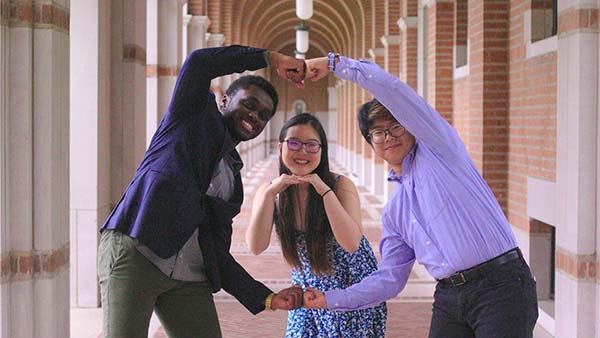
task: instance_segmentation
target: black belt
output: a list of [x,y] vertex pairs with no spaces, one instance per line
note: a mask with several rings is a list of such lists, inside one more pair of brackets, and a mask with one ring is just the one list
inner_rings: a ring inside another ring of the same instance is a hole
[[503,254],[469,269],[457,272],[449,277],[439,280],[439,282],[451,284],[454,286],[459,286],[478,278],[482,276],[485,272],[511,261],[518,259],[522,256],[519,248],[515,248]]

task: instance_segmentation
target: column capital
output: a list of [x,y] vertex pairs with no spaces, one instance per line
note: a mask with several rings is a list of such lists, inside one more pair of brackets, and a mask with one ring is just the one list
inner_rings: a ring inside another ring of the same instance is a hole
[[218,47],[222,46],[225,40],[225,38],[223,34],[217,34],[207,33],[208,39],[207,37],[207,41],[208,47]]
[[380,57],[385,55],[385,49],[383,48],[370,48],[368,51],[369,54],[372,59],[376,59],[377,56],[381,56]]
[[201,26],[206,28],[209,27],[210,23],[211,23],[210,19],[206,16],[202,16],[192,15],[190,21],[189,20],[189,25],[196,26]]
[[380,39],[384,47],[386,47],[394,45],[398,45],[402,42],[401,41],[400,35],[385,35],[380,38]]
[[185,15],[184,14],[182,18],[183,24],[183,26],[186,27],[188,26],[192,18],[192,15],[186,14]]
[[418,18],[417,16],[414,16],[410,17],[401,17],[397,22],[398,26],[399,26],[401,31],[405,31],[408,28],[416,28],[418,25]]

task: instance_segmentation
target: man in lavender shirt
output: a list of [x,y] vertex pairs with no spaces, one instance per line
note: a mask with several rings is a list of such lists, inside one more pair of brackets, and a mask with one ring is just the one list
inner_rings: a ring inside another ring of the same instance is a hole
[[435,291],[431,325],[429,337],[512,337],[531,337],[538,314],[535,282],[521,253],[505,216],[491,190],[477,170],[457,132],[442,117],[408,86],[373,63],[366,61],[357,61],[331,53],[326,57],[307,60],[307,76],[315,82],[332,71],[336,77],[351,81],[372,93],[375,99],[363,105],[358,113],[360,131],[375,153],[390,165],[388,180],[396,185],[396,190],[383,211],[380,250],[382,258],[379,269],[360,282],[346,289],[323,292],[310,288],[304,295],[304,306],[311,308],[326,308],[343,311],[371,307],[396,296],[405,287],[413,265],[417,259],[438,282]]

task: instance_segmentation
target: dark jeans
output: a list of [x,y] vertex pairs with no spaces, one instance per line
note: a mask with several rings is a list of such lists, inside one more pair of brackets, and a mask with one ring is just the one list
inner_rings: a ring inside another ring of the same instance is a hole
[[525,261],[520,257],[487,272],[481,277],[459,286],[454,286],[450,283],[438,282],[434,296],[433,311],[429,338],[469,338],[473,337],[482,338],[531,338],[538,315],[538,309],[536,291],[536,284]]

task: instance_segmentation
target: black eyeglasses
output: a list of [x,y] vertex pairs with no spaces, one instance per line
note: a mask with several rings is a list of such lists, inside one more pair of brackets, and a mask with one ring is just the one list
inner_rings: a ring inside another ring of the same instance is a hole
[[405,134],[406,130],[401,124],[395,124],[386,129],[378,129],[373,131],[368,135],[371,142],[376,144],[380,144],[384,143],[386,138],[388,134],[394,137],[401,137]]
[[305,142],[298,141],[298,140],[297,140],[290,139],[282,141],[287,143],[287,145],[288,149],[295,152],[298,151],[304,146],[306,152],[311,153],[317,153],[319,152],[321,148],[321,144],[317,142],[313,141]]

